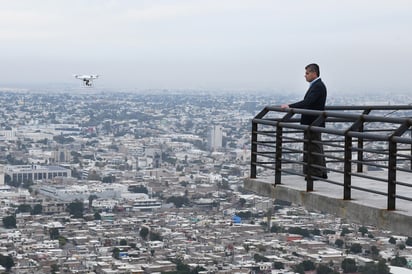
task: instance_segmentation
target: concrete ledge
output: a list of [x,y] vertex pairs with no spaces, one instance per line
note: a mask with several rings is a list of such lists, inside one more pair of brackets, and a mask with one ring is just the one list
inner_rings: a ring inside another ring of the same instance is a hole
[[[347,201],[336,197],[332,197],[334,193],[327,189],[323,191],[318,187],[319,191],[307,192],[304,188],[299,189],[294,185],[289,185],[290,179],[287,184],[274,185],[273,180],[255,179],[245,178],[244,183],[244,188],[259,195],[287,201],[299,205],[303,206],[309,210],[314,210],[329,213],[363,225],[371,225],[383,230],[389,230],[404,235],[411,236],[412,230],[412,216],[408,211],[402,210],[389,211],[383,208],[373,206],[373,202],[367,206],[367,196],[372,194],[363,192],[364,198],[362,201],[356,199]],[[306,186],[301,181],[300,185]],[[382,197],[384,203],[386,200]],[[298,180],[303,181],[300,177]]]

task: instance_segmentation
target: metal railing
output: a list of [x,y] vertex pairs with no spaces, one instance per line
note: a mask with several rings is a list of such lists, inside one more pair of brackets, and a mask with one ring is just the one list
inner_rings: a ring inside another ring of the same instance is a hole
[[[397,174],[402,173],[409,174],[412,181],[412,141],[411,134],[412,118],[412,105],[395,105],[393,106],[327,106],[324,111],[320,111],[304,109],[285,109],[275,106],[266,106],[252,121],[251,160],[251,168],[250,177],[255,179],[260,171],[264,176],[273,175],[274,170],[275,185],[281,184],[282,174],[288,174],[306,177],[306,191],[313,191],[313,180],[319,180],[343,187],[343,200],[351,200],[351,190],[355,189],[361,191],[387,196],[387,210],[396,210],[396,199],[412,201],[412,197],[401,196],[396,190],[397,186],[412,188],[412,183],[397,181]],[[304,139],[304,131],[322,133],[323,154],[303,150],[303,142],[319,142],[314,140]],[[365,179],[387,184],[387,192],[352,185],[352,177],[360,177]],[[343,174],[343,180],[338,181],[314,176],[310,174],[311,167],[322,169],[326,173]],[[301,125],[297,114],[301,114],[317,116],[316,120],[310,125]],[[314,154],[325,157],[327,163],[326,167],[310,163]],[[381,176],[374,176],[363,171],[366,166],[370,170],[379,170],[385,172],[386,178]],[[301,158],[305,152],[308,158],[304,163]],[[302,172],[305,165],[307,171],[306,175]],[[327,125],[321,128],[322,123]]]

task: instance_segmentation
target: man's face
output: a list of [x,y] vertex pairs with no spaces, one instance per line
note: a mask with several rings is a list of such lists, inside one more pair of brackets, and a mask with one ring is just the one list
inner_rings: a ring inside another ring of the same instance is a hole
[[311,70],[306,69],[305,74],[305,78],[307,82],[311,82],[317,78],[317,76],[315,72],[313,71],[309,71]]

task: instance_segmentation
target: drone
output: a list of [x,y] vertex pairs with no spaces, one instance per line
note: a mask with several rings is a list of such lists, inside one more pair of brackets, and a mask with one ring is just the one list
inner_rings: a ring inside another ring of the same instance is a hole
[[77,74],[73,76],[77,79],[83,80],[82,81],[83,86],[88,87],[93,87],[93,80],[98,78],[100,76],[98,75],[77,75]]

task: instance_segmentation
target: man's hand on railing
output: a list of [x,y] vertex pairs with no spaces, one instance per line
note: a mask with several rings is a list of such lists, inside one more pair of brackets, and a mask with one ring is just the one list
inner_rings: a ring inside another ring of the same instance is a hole
[[289,108],[289,105],[285,104],[282,104],[281,107],[282,109],[286,109]]

